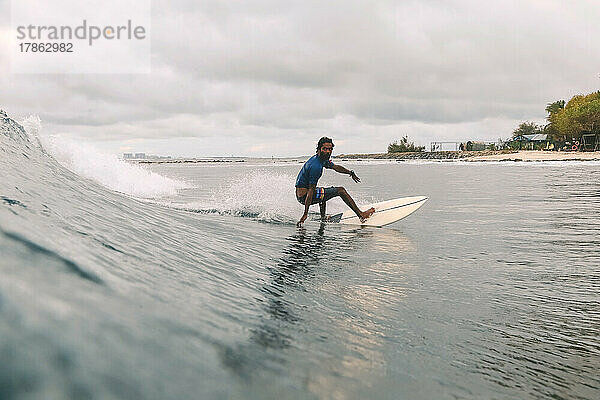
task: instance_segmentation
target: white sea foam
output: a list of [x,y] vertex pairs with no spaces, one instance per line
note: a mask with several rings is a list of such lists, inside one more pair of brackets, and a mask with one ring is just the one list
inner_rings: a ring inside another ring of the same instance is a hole
[[[293,184],[296,177],[288,174],[262,169],[258,169],[232,178],[218,188],[212,190],[206,199],[189,203],[178,207],[199,212],[214,212],[222,214],[244,216],[267,222],[296,222],[302,214],[304,206],[296,201]],[[348,209],[340,198],[336,198],[327,203],[327,214],[334,214]],[[318,213],[319,207],[313,204],[311,212]],[[361,202],[362,198],[355,198],[358,203],[368,204],[369,200]]]
[[31,142],[41,148],[43,147],[40,141],[39,134],[41,130],[42,126],[40,117],[36,114],[32,114],[27,117],[21,121],[21,124],[25,130]]
[[168,178],[148,170],[141,165],[131,164],[119,159],[116,155],[101,151],[91,144],[57,135],[44,134],[40,118],[36,115],[32,115],[23,120],[22,124],[33,143],[39,145],[64,166],[77,174],[93,180],[112,190],[138,197],[147,198],[153,198],[176,195],[178,189],[182,189],[189,186],[184,181]]
[[298,204],[294,197],[293,191],[290,187],[290,182],[294,181],[295,177],[285,174],[262,170],[257,170],[233,178],[217,189],[213,190],[207,201],[189,203],[184,207],[200,211],[209,211],[225,214],[250,216],[262,221],[277,222],[294,222],[298,216]]

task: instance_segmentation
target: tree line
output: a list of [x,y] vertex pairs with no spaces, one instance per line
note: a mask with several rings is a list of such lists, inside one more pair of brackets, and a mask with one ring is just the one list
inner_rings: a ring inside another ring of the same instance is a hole
[[[513,139],[521,135],[548,134],[547,140],[553,142],[572,142],[580,140],[583,133],[587,132],[600,134],[600,90],[586,95],[575,95],[567,103],[563,100],[558,100],[547,104],[545,110],[548,114],[546,118],[547,122],[544,126],[531,121],[522,122],[512,133]],[[419,152],[424,151],[425,147],[416,145],[408,140],[408,135],[388,145],[388,153],[403,152]],[[506,141],[500,140],[500,148],[510,148],[512,139]]]
[[566,142],[580,139],[582,134],[586,132],[596,133],[600,133],[600,90],[586,95],[575,95],[567,102],[560,100],[547,104],[545,110],[548,114],[546,118],[547,124],[542,126],[529,121],[521,123],[513,133],[513,137],[524,135],[540,133],[547,134],[549,140]]

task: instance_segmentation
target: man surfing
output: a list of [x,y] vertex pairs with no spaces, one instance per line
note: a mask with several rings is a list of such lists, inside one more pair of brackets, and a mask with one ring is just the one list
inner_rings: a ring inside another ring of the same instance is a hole
[[319,179],[321,177],[323,168],[332,169],[339,173],[348,174],[357,183],[361,181],[353,171],[349,170],[342,166],[333,164],[330,160],[334,145],[331,138],[323,137],[317,143],[316,155],[312,156],[303,166],[298,175],[295,186],[297,199],[300,203],[305,205],[304,214],[298,222],[296,226],[301,226],[308,216],[309,205],[319,203],[321,217],[322,221],[326,219],[326,201],[339,195],[347,205],[355,212],[362,223],[376,211],[373,207],[365,211],[361,211],[351,197],[343,187],[331,187],[325,188],[316,186]]

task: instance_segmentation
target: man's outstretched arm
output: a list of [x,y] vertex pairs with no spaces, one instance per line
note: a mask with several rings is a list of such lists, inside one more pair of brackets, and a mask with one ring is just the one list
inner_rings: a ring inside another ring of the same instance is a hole
[[301,226],[302,223],[306,220],[308,215],[308,211],[310,206],[316,189],[316,185],[314,184],[309,184],[309,186],[305,199],[305,208],[303,216],[301,218],[297,224],[297,226]]
[[333,168],[336,172],[350,175],[353,180],[358,183],[359,181],[360,183],[360,178],[353,172],[355,171],[350,170],[340,165],[335,164],[334,163]]

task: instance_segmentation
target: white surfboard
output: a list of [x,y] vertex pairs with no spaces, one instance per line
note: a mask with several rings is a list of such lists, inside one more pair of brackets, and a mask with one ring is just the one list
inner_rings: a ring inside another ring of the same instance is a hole
[[428,197],[424,196],[416,196],[412,197],[407,197],[390,200],[360,207],[363,211],[372,207],[375,208],[374,214],[363,223],[351,209],[343,213],[334,215],[330,217],[330,222],[337,222],[344,224],[368,226],[381,227],[390,224],[406,217],[418,209],[427,201]]

